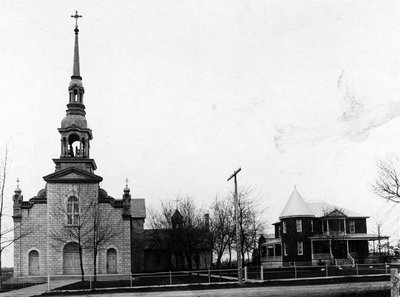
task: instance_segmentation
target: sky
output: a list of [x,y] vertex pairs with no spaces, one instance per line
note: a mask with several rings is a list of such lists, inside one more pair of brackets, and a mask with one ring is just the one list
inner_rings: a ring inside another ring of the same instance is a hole
[[[400,134],[400,1],[224,1],[193,0],[99,1],[21,1],[2,0],[0,4],[2,15],[0,19],[0,79],[0,155],[8,148],[9,160],[5,195],[8,215],[12,215],[12,197],[18,177],[25,201],[46,186],[42,177],[53,172],[55,168],[52,159],[60,157],[60,136],[58,129],[65,114],[73,59],[74,21],[70,16],[77,10],[84,17],[79,20],[80,65],[85,93],[86,118],[93,133],[91,154],[98,166],[96,174],[103,177],[102,187],[114,198],[121,198],[127,177],[133,198],[145,198],[147,207],[159,207],[160,201],[188,195],[206,209],[217,196],[223,198],[233,189],[233,183],[226,180],[238,167],[243,168],[238,177],[239,187],[252,187],[268,224],[276,221],[295,186],[306,201],[325,201],[369,216],[369,232],[375,231],[375,221],[384,220],[383,232],[398,240],[400,233],[397,207],[378,198],[370,191],[377,174],[377,160],[399,156]],[[3,258],[4,265],[12,266],[12,247]]]

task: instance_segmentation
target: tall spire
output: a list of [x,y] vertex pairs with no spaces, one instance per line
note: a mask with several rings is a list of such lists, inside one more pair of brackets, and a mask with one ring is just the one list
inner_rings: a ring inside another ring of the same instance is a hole
[[54,159],[56,166],[56,170],[61,170],[69,166],[74,166],[78,168],[92,172],[96,169],[96,165],[93,159],[90,159],[90,142],[93,138],[91,129],[88,128],[86,117],[85,106],[83,103],[83,98],[85,92],[80,74],[78,35],[79,31],[78,26],[78,18],[83,17],[76,12],[71,17],[75,19],[75,26],[74,30],[75,34],[74,55],[73,66],[73,71],[68,89],[69,95],[69,100],[67,106],[66,115],[61,122],[61,126],[58,130],[61,135],[61,150],[60,159]]
[[74,53],[73,72],[72,78],[81,78],[80,75],[79,55],[78,35],[79,31],[78,26],[77,20],[78,21],[79,20],[77,19],[82,17],[80,14],[79,16],[77,11],[76,10],[75,15],[71,15],[72,18],[75,18],[76,22],[75,28],[74,30],[75,34],[75,40]]
[[71,15],[72,18],[75,18],[75,22],[76,22],[74,30],[75,34],[74,54],[73,67],[73,72],[69,86],[69,91],[70,95],[69,102],[71,104],[68,109],[73,108],[78,110],[73,111],[72,114],[77,112],[80,114],[85,115],[84,111],[83,100],[84,88],[82,82],[82,78],[80,75],[79,51],[78,38],[79,29],[78,28],[78,18],[82,17],[76,10],[75,15]]

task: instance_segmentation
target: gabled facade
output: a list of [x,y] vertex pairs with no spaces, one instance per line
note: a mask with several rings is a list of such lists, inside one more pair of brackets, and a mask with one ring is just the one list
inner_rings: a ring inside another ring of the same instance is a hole
[[350,264],[367,262],[370,254],[369,249],[370,243],[389,241],[387,236],[367,234],[367,216],[360,215],[353,212],[324,202],[316,203],[306,202],[295,188],[279,217],[279,221],[274,224],[274,234],[269,236],[261,236],[259,240],[260,256],[263,267],[276,267],[292,265],[306,265],[337,264]]
[[[46,186],[34,197],[25,202],[18,185],[13,198],[14,239],[14,276],[81,274],[79,249],[83,247],[83,267],[85,274],[93,274],[95,270],[100,274],[126,274],[144,269],[143,240],[143,226],[145,218],[145,199],[132,199],[128,183],[121,193],[121,199],[115,199],[99,186],[102,178],[94,173],[97,168],[95,161],[90,158],[90,143],[93,138],[92,130],[88,128],[84,102],[84,89],[79,65],[78,28],[76,24],[75,33],[73,72],[68,89],[68,99],[66,115],[61,122],[61,126],[58,130],[61,137],[60,157],[53,159],[55,166],[55,172],[44,176]],[[96,238],[100,243],[96,260],[88,238]],[[103,241],[99,240],[99,233],[112,232],[112,235],[104,235]],[[79,239],[76,235],[79,226],[81,234]],[[102,227],[91,229],[95,224]]]

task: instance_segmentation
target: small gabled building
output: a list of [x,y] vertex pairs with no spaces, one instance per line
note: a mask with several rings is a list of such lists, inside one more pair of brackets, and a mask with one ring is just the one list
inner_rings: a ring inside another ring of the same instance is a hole
[[370,244],[375,248],[375,244],[382,246],[384,242],[388,241],[389,237],[385,236],[367,233],[367,217],[325,202],[306,202],[295,188],[279,217],[278,221],[274,223],[274,235],[262,235],[259,240],[260,257],[263,267],[275,267],[295,265],[343,264],[347,263],[351,264],[368,262],[370,258]]

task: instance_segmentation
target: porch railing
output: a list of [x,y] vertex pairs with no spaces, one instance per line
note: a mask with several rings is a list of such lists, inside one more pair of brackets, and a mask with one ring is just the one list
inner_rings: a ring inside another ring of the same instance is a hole
[[332,253],[331,251],[330,254],[331,263],[337,266],[337,263],[335,258],[333,254]]
[[351,261],[353,266],[355,265],[355,260],[349,252],[348,255],[348,259]]
[[270,262],[282,262],[282,256],[263,256],[265,257],[261,257],[261,261]]

